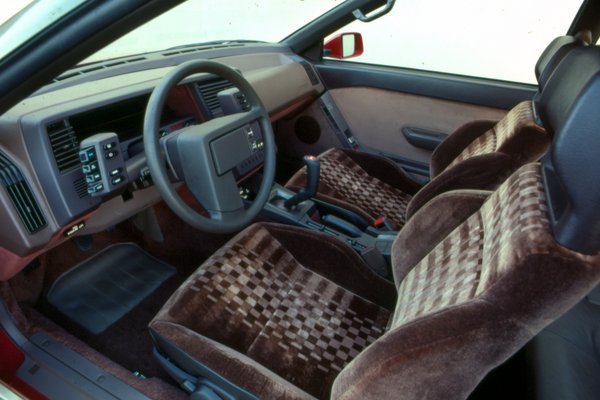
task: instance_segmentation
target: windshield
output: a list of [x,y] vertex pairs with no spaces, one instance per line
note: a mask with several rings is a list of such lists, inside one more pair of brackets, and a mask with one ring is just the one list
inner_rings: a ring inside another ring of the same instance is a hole
[[178,46],[218,41],[253,40],[271,42],[277,42],[327,11],[343,2],[343,0],[229,0],[223,1],[189,0],[131,32],[83,61],[85,63],[165,49]]
[[30,39],[39,34],[53,23],[74,9],[86,0],[40,0],[32,2],[32,0],[11,0],[9,1],[4,1],[0,10],[0,59],[5,57]]

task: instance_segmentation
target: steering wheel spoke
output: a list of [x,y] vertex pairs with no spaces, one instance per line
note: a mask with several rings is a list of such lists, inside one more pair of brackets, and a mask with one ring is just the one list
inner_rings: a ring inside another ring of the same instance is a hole
[[[157,188],[165,201],[182,219],[200,229],[212,232],[231,232],[241,229],[255,217],[267,201],[274,177],[275,163],[275,149],[272,129],[267,112],[251,86],[239,73],[224,65],[210,61],[192,61],[181,65],[166,76],[157,87],[150,98],[144,125],[144,144],[149,167]],[[202,124],[188,127],[167,137],[160,142],[156,134],[164,101],[170,89],[187,76],[201,72],[206,72],[221,76],[231,82],[242,91],[251,107],[248,111],[213,119]],[[246,209],[240,195],[234,172],[241,163],[253,156],[258,151],[264,151],[264,168],[262,184],[252,205]],[[206,218],[189,207],[175,192],[168,179],[163,158],[165,154],[176,175],[185,182],[197,201],[208,211],[212,218]],[[258,149],[255,135],[260,130],[265,149]]]
[[237,113],[230,116],[233,117],[238,117],[234,123],[239,126],[248,125],[259,120],[263,114],[263,111],[257,108],[253,107],[248,111]]
[[[196,174],[193,176],[185,179],[187,185],[197,201],[210,213],[214,212],[219,213],[232,213],[244,209],[244,204],[240,196],[240,192],[232,172],[220,176],[212,174]],[[206,190],[207,187],[211,187],[215,190]]]
[[234,223],[244,217],[245,213],[244,209],[232,212],[225,212],[215,211],[209,212],[211,219],[217,221],[221,221],[230,223]]

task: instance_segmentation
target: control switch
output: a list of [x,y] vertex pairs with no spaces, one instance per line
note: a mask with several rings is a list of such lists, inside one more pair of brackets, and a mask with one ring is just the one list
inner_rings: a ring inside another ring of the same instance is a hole
[[88,193],[92,196],[102,196],[123,189],[128,181],[124,159],[120,150],[118,136],[114,133],[100,133],[87,138],[81,142],[79,155],[82,166],[82,170],[85,175]]

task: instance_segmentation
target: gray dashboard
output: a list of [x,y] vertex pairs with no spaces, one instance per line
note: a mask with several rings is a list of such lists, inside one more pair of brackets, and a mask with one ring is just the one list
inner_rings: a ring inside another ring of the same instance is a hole
[[[0,247],[19,257],[24,257],[58,244],[73,234],[94,232],[115,224],[160,200],[154,188],[145,181],[145,159],[141,139],[143,118],[148,97],[161,77],[183,60],[181,54],[175,54],[160,64],[154,58],[144,67],[142,63],[134,68],[119,67],[115,76],[106,68],[84,79],[80,73],[72,79],[61,79],[24,100],[0,117],[0,176],[3,188],[0,192],[0,222],[4,227],[0,233]],[[239,70],[252,85],[271,114],[280,113],[294,103],[315,98],[325,90],[310,66],[283,46],[255,44],[220,51],[212,49],[185,54],[186,59],[210,57]],[[243,101],[228,82],[209,74],[200,74],[188,78],[172,91],[163,110],[160,135],[164,135],[188,124],[195,124],[244,107]],[[115,132],[126,164],[128,181],[118,193],[103,197],[89,195],[79,156],[79,144],[89,136],[104,132]],[[17,185],[21,192],[13,193]]]

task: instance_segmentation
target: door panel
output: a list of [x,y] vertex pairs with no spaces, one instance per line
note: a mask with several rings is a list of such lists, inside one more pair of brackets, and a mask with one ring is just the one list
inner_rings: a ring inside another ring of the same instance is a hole
[[536,86],[430,72],[343,62],[324,61],[315,65],[336,105],[348,126],[351,133],[363,150],[388,156],[396,161],[409,172],[424,177],[428,177],[428,166],[435,143],[465,123],[475,120],[500,120],[510,108],[522,101],[532,99],[536,91]]
[[405,128],[428,131],[444,134],[448,134],[464,123],[478,119],[499,120],[505,114],[506,110],[449,101],[385,90],[363,87],[332,89],[330,93],[349,126],[352,133],[359,143],[363,146],[396,156],[401,159],[406,159],[428,164],[431,156],[431,151],[411,144],[402,132]]
[[420,71],[400,68],[354,63],[346,61],[323,61],[315,66],[327,88],[332,89],[351,87],[370,87],[418,95],[447,100],[504,109],[509,109],[519,102],[527,99],[531,99],[537,90],[537,86],[532,85],[461,76],[429,71]]

